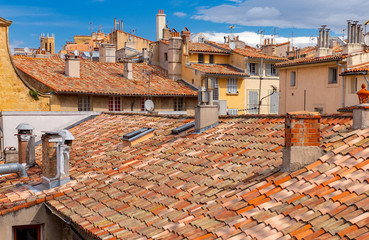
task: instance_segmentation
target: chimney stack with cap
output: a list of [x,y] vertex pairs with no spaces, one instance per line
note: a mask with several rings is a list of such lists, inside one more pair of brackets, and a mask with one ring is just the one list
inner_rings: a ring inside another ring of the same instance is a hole
[[295,171],[315,161],[322,156],[322,151],[320,147],[320,121],[321,117],[319,113],[315,112],[309,112],[304,111],[298,112],[287,113],[285,123],[285,146],[283,150],[283,162],[282,171]]
[[123,76],[128,79],[131,80],[133,80],[133,72],[132,68],[133,70],[132,62],[128,60],[123,63]]
[[72,78],[80,78],[80,59],[78,56],[74,56],[66,55],[65,58],[65,75]]
[[156,16],[156,41],[161,41],[159,40],[163,39],[163,29],[165,28],[166,24],[166,15],[164,14],[164,10],[158,10],[158,14]]
[[182,39],[180,36],[179,32],[173,30],[171,34],[172,34],[171,38],[169,39],[168,54],[168,77],[173,80],[177,80],[181,78],[182,68]]
[[101,43],[99,49],[99,62],[104,62],[115,63],[116,61],[116,45],[114,44]]
[[322,25],[320,29],[319,27],[319,36],[317,40],[318,49],[316,51],[316,57],[322,57],[330,55],[334,54],[333,53],[332,49],[329,48],[329,33],[330,29],[326,28],[326,25]]
[[359,22],[357,21],[347,20],[347,42],[348,43],[343,46],[343,54],[350,54],[356,52],[362,51],[364,49],[363,38],[363,34],[362,25],[357,23]]

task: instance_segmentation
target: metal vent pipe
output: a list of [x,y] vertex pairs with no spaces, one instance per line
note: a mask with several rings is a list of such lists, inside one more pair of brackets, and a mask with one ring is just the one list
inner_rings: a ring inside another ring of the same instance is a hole
[[18,163],[11,163],[7,164],[4,164],[0,165],[0,175],[5,174],[13,173],[17,173],[20,177],[28,177],[28,175],[25,169],[25,166],[22,165]]

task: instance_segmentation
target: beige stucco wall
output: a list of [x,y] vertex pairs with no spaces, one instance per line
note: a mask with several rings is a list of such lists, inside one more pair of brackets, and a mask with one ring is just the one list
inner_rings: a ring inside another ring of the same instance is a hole
[[11,57],[9,49],[8,32],[8,26],[6,26],[2,23],[0,18],[0,87],[1,91],[0,100],[0,111],[50,111],[49,102],[49,96],[44,97],[39,95],[39,100],[35,100],[29,93],[30,89],[25,85],[17,74],[13,63]]
[[41,230],[44,237],[43,240],[63,240],[63,228],[62,221],[51,213],[43,204],[39,204],[31,207],[26,208],[0,216],[0,239],[8,240],[13,239],[13,226],[34,225],[43,224]]
[[[279,109],[281,114],[285,114],[287,112],[304,110],[313,111],[315,107],[323,108],[324,113],[334,113],[337,109],[341,107],[342,97],[341,90],[342,92],[342,77],[338,76],[338,83],[334,84],[328,84],[328,75],[329,67],[338,67],[334,61],[329,63],[301,65],[297,67],[292,67],[279,69],[280,81],[280,90]],[[290,87],[290,75],[291,71],[296,71],[296,87]],[[306,90],[306,102],[304,99],[304,90]],[[342,70],[339,66],[338,73],[342,72]],[[304,102],[306,107],[304,108]]]
[[[203,53],[204,57],[204,63],[209,63],[209,55],[213,55],[214,63],[219,64],[228,64],[229,62],[229,57],[228,55],[212,54],[207,53]],[[198,63],[198,54],[200,53],[190,53],[189,56],[189,62],[194,63]]]
[[147,48],[149,51],[149,45],[152,41],[133,35],[118,30],[114,32],[113,31],[113,36],[114,37],[110,38],[111,43],[116,43],[117,49],[118,50],[125,47],[125,44],[128,40],[131,35],[131,41],[135,42],[135,49],[138,51],[142,51],[143,48]]

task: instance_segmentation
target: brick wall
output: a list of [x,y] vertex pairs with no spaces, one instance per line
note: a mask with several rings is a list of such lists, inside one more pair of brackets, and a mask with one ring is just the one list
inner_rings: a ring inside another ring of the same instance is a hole
[[320,122],[321,116],[318,114],[305,112],[301,113],[288,113],[286,117],[285,130],[285,147],[302,146],[320,146]]

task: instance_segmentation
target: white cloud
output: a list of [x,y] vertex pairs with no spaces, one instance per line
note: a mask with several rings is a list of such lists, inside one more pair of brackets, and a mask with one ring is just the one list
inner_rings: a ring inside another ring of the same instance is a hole
[[219,23],[236,24],[246,26],[273,26],[283,28],[319,28],[322,24],[326,24],[335,32],[339,34],[346,25],[346,19],[358,20],[362,23],[368,19],[367,10],[369,7],[369,1],[365,0],[354,0],[348,1],[338,0],[316,0],[306,1],[284,0],[274,1],[276,0],[250,0],[246,1],[234,0],[228,0],[234,3],[224,4],[212,7],[202,7],[197,9],[197,14],[191,17],[195,19],[204,20]]
[[186,13],[182,12],[174,12],[173,15],[179,17],[185,17],[188,15]]
[[12,53],[14,52],[14,48],[25,47],[25,42],[24,42],[20,40],[13,40],[10,44],[9,42],[9,47]]
[[[255,47],[257,45],[264,42],[262,41],[267,38],[273,38],[273,36],[271,35],[266,35],[262,38],[257,34],[258,33],[245,31],[246,32],[234,33],[234,35],[239,36],[240,40],[245,42],[247,45]],[[301,48],[308,46],[315,46],[316,44],[316,38],[314,38],[306,36],[301,36],[303,37],[294,37],[293,40],[293,46]],[[224,43],[224,36],[228,36],[229,34],[230,33],[214,32],[204,32],[204,33],[208,39],[208,40],[213,41],[220,43]],[[277,44],[284,43],[289,41],[292,42],[292,39],[291,39],[284,37],[276,37],[276,40],[275,40]]]

